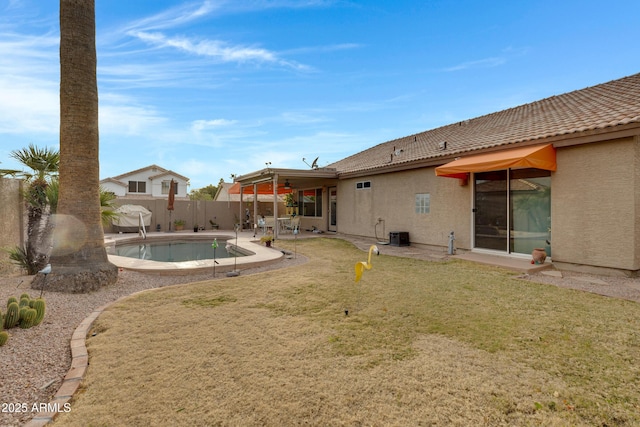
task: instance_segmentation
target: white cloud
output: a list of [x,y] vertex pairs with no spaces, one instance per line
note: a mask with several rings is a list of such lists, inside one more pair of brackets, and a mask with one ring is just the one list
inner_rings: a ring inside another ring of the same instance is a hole
[[51,82],[29,78],[14,76],[1,76],[0,79],[0,126],[0,133],[18,134],[41,133],[56,135],[59,130],[59,95],[58,86]]
[[204,130],[223,127],[228,127],[238,122],[236,120],[218,119],[211,120],[196,120],[192,122],[191,129],[196,132],[199,132]]
[[0,133],[19,134],[41,133],[48,135],[57,135],[59,130],[59,76],[58,37],[48,34],[39,36],[19,34],[5,31],[0,34]]
[[218,40],[206,40],[194,41],[182,36],[170,37],[158,32],[133,31],[128,34],[137,38],[144,42],[160,48],[174,48],[182,51],[191,54],[213,58],[223,62],[230,62],[243,63],[247,62],[270,63],[276,64],[298,70],[310,70],[308,66],[292,61],[281,59],[276,53],[263,48],[238,45],[231,45],[226,42]]
[[135,99],[120,95],[106,93],[100,95],[99,119],[100,127],[100,131],[102,135],[142,135],[146,136],[154,134],[158,135],[164,133],[160,127],[164,123],[168,122],[167,118],[158,113],[155,108],[139,104]]
[[225,62],[240,62],[253,60],[269,62],[276,62],[276,55],[264,49],[251,47],[237,46],[230,46],[225,42],[214,40],[205,40],[197,42],[193,42],[185,37],[179,37],[169,38],[160,33],[136,32],[130,34],[148,43],[161,47],[172,47],[190,53],[203,56],[217,57]]
[[324,123],[330,120],[326,117],[321,116],[314,114],[310,114],[295,112],[283,112],[280,117],[284,123],[294,125],[303,124]]
[[208,0],[199,5],[191,3],[175,7],[145,18],[133,22],[125,28],[125,32],[134,31],[138,29],[151,30],[165,29],[172,28],[183,25],[195,20],[203,18],[219,8],[225,2],[214,2]]
[[275,52],[255,45],[251,46],[236,44],[222,40],[212,40],[204,38],[189,37],[182,35],[169,35],[168,31],[196,20],[203,19],[217,11],[221,13],[225,11],[245,12],[273,8],[290,8],[326,6],[327,2],[319,1],[293,2],[287,1],[246,2],[206,1],[199,4],[188,4],[169,9],[162,12],[133,22],[117,32],[127,35],[157,49],[175,49],[188,54],[212,58],[224,63],[262,63],[276,65],[300,71],[312,71],[311,67],[294,61],[285,59]]
[[354,43],[341,43],[337,44],[296,48],[284,51],[281,53],[290,54],[303,54],[323,52],[332,52],[337,51],[358,49],[364,46],[362,44]]
[[508,61],[504,58],[500,57],[493,57],[479,60],[466,62],[450,67],[445,68],[442,70],[448,72],[464,70],[474,68],[490,68],[502,65]]

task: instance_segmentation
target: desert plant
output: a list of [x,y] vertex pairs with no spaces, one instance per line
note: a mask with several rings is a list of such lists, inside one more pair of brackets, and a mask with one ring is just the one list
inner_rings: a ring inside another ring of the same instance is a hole
[[19,303],[18,302],[17,298],[12,296],[8,298],[7,307],[13,302]]
[[271,247],[273,240],[274,242],[274,237],[271,235],[265,235],[260,238],[261,243],[264,243],[266,247]]
[[7,341],[9,337],[8,333],[5,331],[0,331],[0,346],[3,346]]
[[40,324],[43,320],[45,314],[46,306],[45,300],[43,298],[39,298],[34,300],[34,303],[33,308],[37,311],[37,315],[34,321],[34,326]]
[[2,331],[4,327],[4,318],[2,314],[2,312],[0,309],[0,331]]
[[290,207],[294,206],[294,197],[293,193],[286,193],[284,197],[284,201],[286,206]]
[[20,319],[20,310],[19,306],[17,302],[11,302],[8,306],[4,321],[4,327],[7,329],[14,327],[17,325]]
[[27,249],[24,247],[16,246],[12,248],[3,248],[9,255],[9,259],[11,260],[20,267],[28,272],[29,272],[30,266],[27,255]]
[[47,225],[49,221],[50,207],[46,192],[52,177],[56,176],[58,172],[60,159],[59,151],[55,149],[40,148],[32,144],[21,150],[15,150],[10,153],[11,157],[18,161],[32,171],[22,173],[27,183],[24,194],[24,198],[27,209],[27,237],[24,254],[28,274],[35,274],[46,265],[48,255],[41,253],[40,249],[48,236],[42,231],[47,229]]
[[36,310],[31,308],[26,308],[24,316],[21,320],[19,324],[20,328],[27,329],[33,327],[37,314]]
[[20,299],[25,299],[30,300],[31,298],[29,294],[25,292],[26,293],[24,293],[20,295]]
[[29,307],[30,298],[25,298],[21,297],[19,303],[19,307],[21,308],[25,307]]

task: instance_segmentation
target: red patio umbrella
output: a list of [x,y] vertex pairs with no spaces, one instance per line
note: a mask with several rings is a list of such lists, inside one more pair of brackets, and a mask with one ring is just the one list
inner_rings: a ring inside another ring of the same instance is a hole
[[170,183],[170,187],[169,191],[167,209],[169,212],[169,223],[168,230],[171,231],[171,216],[173,209],[174,211],[175,191],[174,189],[175,185],[173,178]]
[[170,186],[168,198],[168,202],[167,209],[171,211],[174,210],[175,193],[174,188],[175,184],[173,178],[170,183]]

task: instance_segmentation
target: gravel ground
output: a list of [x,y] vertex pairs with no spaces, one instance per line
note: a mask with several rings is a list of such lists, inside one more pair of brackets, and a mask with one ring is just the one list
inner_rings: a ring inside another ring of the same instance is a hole
[[[69,341],[77,325],[96,308],[138,291],[153,288],[212,279],[211,275],[170,276],[150,275],[129,271],[121,271],[116,285],[88,294],[69,294],[46,292],[47,312],[42,325],[28,329],[13,328],[9,332],[11,336],[6,345],[0,348],[0,402],[2,406],[0,416],[0,426],[14,426],[23,424],[36,414],[30,410],[34,404],[47,403],[59,387],[71,363]],[[519,276],[523,279],[640,302],[640,278],[608,277],[571,273],[549,272]],[[0,300],[3,313],[5,312],[4,302],[11,296],[18,296],[25,291],[33,297],[39,296],[40,292],[29,288],[31,277],[23,276],[0,277]],[[286,258],[278,263],[259,268],[243,270],[241,274],[245,275],[304,263],[306,259],[302,255],[295,258]],[[225,274],[219,274],[218,278],[225,278]],[[27,412],[15,412],[24,408]]]

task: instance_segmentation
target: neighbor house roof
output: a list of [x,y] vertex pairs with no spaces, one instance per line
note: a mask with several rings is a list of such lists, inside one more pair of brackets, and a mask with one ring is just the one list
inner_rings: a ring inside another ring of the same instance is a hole
[[127,187],[127,183],[126,185],[124,182],[117,180],[113,178],[106,178],[102,180],[101,179],[100,184],[101,184],[109,182],[114,184],[119,185],[123,187]]
[[148,170],[154,174],[148,176],[152,180],[166,176],[172,176],[181,179],[185,181],[189,181],[189,178],[179,174],[173,171],[166,169],[154,164],[148,166],[113,177],[106,178],[100,182],[103,182],[109,180],[116,182],[121,180],[132,175]]
[[640,73],[620,79],[552,97],[531,103],[382,143],[334,163],[328,166],[337,169],[339,176],[343,176],[415,167],[419,165],[435,165],[442,164],[465,153],[503,149],[513,145],[528,145],[563,141],[588,135],[591,139],[587,142],[598,141],[598,135],[609,134],[614,131],[625,131],[632,130],[635,135],[640,125]]
[[175,177],[181,179],[185,181],[189,181],[189,178],[186,177],[175,172],[171,170],[168,170],[168,171],[157,174],[149,177],[150,180],[159,179],[167,176],[171,177]]
[[111,178],[118,180],[129,176],[146,170],[150,170],[155,173],[167,172],[168,170],[154,164],[150,165],[142,168],[127,172],[123,174],[113,177]]

